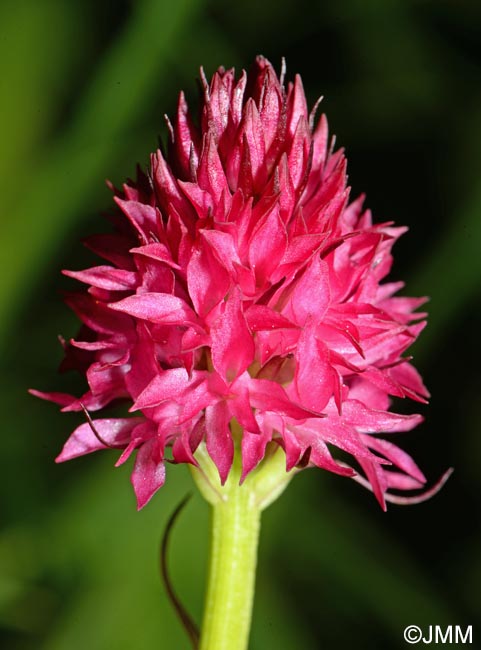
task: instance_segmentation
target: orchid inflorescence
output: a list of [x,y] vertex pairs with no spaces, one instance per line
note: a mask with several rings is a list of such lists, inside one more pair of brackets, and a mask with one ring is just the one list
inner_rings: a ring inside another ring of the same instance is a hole
[[[209,85],[203,73],[200,121],[196,124],[181,92],[174,120],[169,122],[168,151],[152,153],[149,170],[115,191],[114,233],[90,236],[86,245],[106,262],[100,266],[64,273],[88,286],[88,290],[67,295],[66,302],[84,323],[77,338],[67,343],[64,365],[85,374],[89,389],[79,398],[63,393],[34,393],[61,405],[64,411],[86,411],[88,419],[71,434],[57,460],[63,461],[107,447],[120,448],[119,466],[137,452],[131,480],[141,509],[165,481],[165,461],[197,465],[196,451],[202,442],[225,483],[238,447],[242,462],[241,482],[260,464],[273,444],[285,451],[285,469],[312,466],[357,479],[371,488],[383,508],[389,498],[403,500],[389,490],[412,491],[423,487],[426,478],[409,455],[393,443],[377,435],[408,431],[421,422],[421,415],[402,415],[390,411],[392,397],[408,397],[423,404],[429,395],[406,352],[425,326],[425,314],[415,311],[426,299],[396,296],[403,282],[383,282],[392,267],[392,246],[406,229],[388,222],[375,224],[361,197],[349,203],[344,151],[334,149],[324,114],[316,121],[317,103],[310,114],[299,75],[285,87],[266,58],[258,57],[249,75],[219,68]],[[89,415],[118,400],[128,402],[132,417],[94,418]]]

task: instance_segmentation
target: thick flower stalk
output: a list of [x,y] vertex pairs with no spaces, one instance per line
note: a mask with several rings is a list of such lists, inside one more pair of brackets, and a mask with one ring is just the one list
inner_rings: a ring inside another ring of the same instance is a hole
[[[35,393],[61,405],[65,411],[97,412],[114,401],[123,400],[130,406],[131,418],[95,418],[77,427],[56,460],[63,461],[108,447],[121,449],[118,466],[136,452],[132,481],[140,509],[164,483],[166,460],[197,465],[196,450],[203,444],[224,485],[230,474],[236,445],[241,456],[240,483],[261,463],[270,442],[285,452],[285,470],[315,466],[368,484],[384,509],[390,490],[421,489],[426,479],[411,457],[388,439],[390,434],[410,430],[422,420],[421,415],[401,415],[390,411],[391,397],[407,397],[424,403],[429,394],[405,352],[425,326],[424,315],[415,311],[425,300],[395,296],[404,283],[384,281],[392,266],[391,247],[406,229],[389,223],[374,223],[361,198],[349,203],[345,156],[329,141],[326,117],[309,113],[300,77],[286,87],[267,60],[259,56],[249,76],[220,68],[209,83],[204,76],[200,120],[196,125],[181,92],[174,121],[167,120],[170,135],[167,153],[153,153],[148,171],[114,192],[117,208],[112,220],[116,231],[88,238],[87,246],[106,261],[88,270],[64,272],[89,288],[65,299],[84,324],[77,338],[66,343],[65,368],[77,368],[86,378],[89,388],[80,398],[62,393]],[[353,457],[355,467],[336,459],[336,449]]]

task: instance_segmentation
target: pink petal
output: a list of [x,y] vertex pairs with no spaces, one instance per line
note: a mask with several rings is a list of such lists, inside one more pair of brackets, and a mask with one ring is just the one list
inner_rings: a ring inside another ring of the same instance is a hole
[[339,464],[334,460],[326,444],[321,439],[317,438],[312,441],[310,456],[310,462],[321,468],[342,476],[352,477],[355,473],[352,469]]
[[189,426],[183,427],[180,434],[174,441],[172,449],[172,454],[175,462],[185,462],[198,467],[198,462],[193,455],[201,441],[205,438],[205,417],[201,417],[197,422],[193,428]]
[[327,404],[330,398],[334,394],[338,381],[338,377],[329,360],[327,349],[322,343],[315,338],[313,326],[305,328],[300,337],[296,352],[296,358],[297,362],[295,378],[295,386],[301,404],[314,411],[321,412]]
[[108,304],[111,309],[122,312],[131,316],[157,323],[173,325],[181,325],[189,323],[194,323],[198,320],[195,314],[192,310],[182,299],[170,294],[162,293],[145,293],[130,296],[117,302]]
[[206,408],[205,416],[206,444],[207,451],[217,467],[222,485],[226,481],[233,462],[234,450],[234,445],[229,425],[230,417],[226,404],[222,401],[217,404]]
[[215,306],[224,299],[230,287],[231,282],[230,278],[225,269],[220,263],[213,253],[207,241],[201,242],[193,250],[187,269],[187,281],[189,293],[196,311],[201,317],[205,317]]
[[175,368],[166,370],[155,376],[138,397],[131,410],[136,410],[153,407],[167,400],[173,400],[178,397],[181,398],[185,391],[191,384],[187,371],[183,368]]
[[392,443],[385,440],[364,434],[361,435],[366,445],[371,449],[377,452],[389,460],[401,470],[415,479],[420,483],[424,484],[426,480],[425,477],[412,458],[408,454]]
[[212,341],[211,349],[212,353],[212,360],[214,367],[219,374],[229,382],[235,379],[247,369],[254,359],[255,349],[253,338],[248,328],[240,299],[238,294],[233,294],[226,300],[223,312],[212,325],[210,330]]
[[388,484],[386,478],[385,480],[383,469],[378,464],[366,459],[359,458],[358,461],[366,475],[372,490],[382,509],[386,512],[385,492],[387,489]]
[[390,371],[390,375],[406,389],[410,391],[410,394],[413,394],[425,399],[429,398],[430,396],[429,392],[424,385],[421,376],[412,364],[406,362],[393,367]]
[[197,178],[200,188],[208,192],[214,198],[216,202],[219,200],[223,190],[228,188],[227,182],[221,161],[218,152],[213,133],[209,133],[206,138],[203,151],[201,155],[197,172]]
[[318,257],[314,257],[301,277],[296,283],[290,300],[284,311],[285,315],[303,326],[310,317],[314,318],[319,322],[322,318],[329,305],[330,300],[329,277],[328,268],[326,263]]
[[118,467],[125,463],[130,457],[135,449],[139,447],[144,441],[141,437],[133,437],[123,451],[122,453],[115,463],[115,467]]
[[268,431],[260,433],[251,433],[245,430],[243,433],[241,445],[242,451],[242,468],[241,483],[243,483],[248,474],[261,462],[264,457],[266,447],[272,436]]
[[389,471],[385,470],[384,475],[389,489],[393,489],[406,491],[419,489],[424,488],[425,482],[421,482],[405,474],[399,473],[400,472]]
[[[106,449],[106,447],[94,434],[89,423],[85,422],[75,429],[63,447],[62,451],[56,459],[56,462],[62,462],[102,449]],[[143,420],[139,418],[123,418],[117,419],[98,419],[93,421],[94,426],[100,435],[109,445],[116,446],[128,445],[132,432],[138,424]]]
[[143,420],[139,418],[140,422],[132,431],[130,435],[131,439],[116,462],[114,467],[118,467],[125,463],[130,457],[133,451],[146,441],[154,437],[157,433],[158,428],[155,423],[149,420]]
[[69,342],[71,346],[78,348],[82,350],[90,351],[113,350],[119,350],[120,345],[118,341],[110,340],[99,340],[90,342],[88,341],[77,341],[72,338]]
[[244,122],[241,128],[241,132],[245,139],[245,142],[249,150],[249,157],[250,161],[252,178],[255,186],[262,186],[265,184],[267,173],[266,167],[264,135],[257,107],[253,99],[249,98],[244,108]]
[[137,500],[137,509],[140,510],[147,504],[158,489],[164,484],[165,478],[165,467],[157,440],[151,439],[141,446],[137,453],[133,471],[131,476],[131,480]]
[[150,243],[142,246],[131,248],[129,253],[135,254],[150,259],[156,260],[162,262],[175,269],[180,269],[179,265],[175,263],[172,257],[172,253],[165,244],[159,243]]
[[301,460],[303,455],[308,447],[288,428],[284,426],[279,427],[286,456],[286,472],[291,471]]
[[393,432],[410,431],[423,421],[423,417],[417,414],[409,415],[403,415],[369,408],[357,400],[348,400],[343,403],[343,420],[351,424],[360,432],[368,433]]
[[241,262],[233,236],[230,234],[225,232],[213,230],[202,230],[202,238],[208,242],[212,250],[224,268],[228,270],[231,275],[234,275],[235,264],[240,266]]
[[174,128],[175,139],[174,144],[176,155],[184,175],[190,175],[190,169],[191,155],[193,155],[193,163],[196,168],[198,163],[197,157],[197,153],[199,146],[199,136],[188,110],[188,106],[183,91],[179,96],[178,106]]
[[308,113],[307,104],[302,82],[300,75],[296,74],[294,84],[289,85],[287,101],[288,119],[288,126],[290,134],[294,135],[299,119],[307,117]]
[[267,306],[254,304],[246,311],[245,315],[247,323],[250,329],[255,332],[263,330],[268,330],[284,328],[297,328],[298,326],[291,321]]
[[236,418],[238,422],[244,431],[259,434],[260,432],[250,401],[249,388],[249,381],[245,381],[246,375],[242,376],[229,387],[229,393],[234,396],[229,400],[228,405],[231,415]]
[[250,266],[255,273],[257,281],[261,285],[268,279],[284,255],[287,245],[287,234],[283,223],[280,218],[279,209],[279,205],[277,202],[273,208],[266,216],[253,233],[249,248],[249,262]]
[[310,146],[310,133],[306,117],[306,114],[299,117],[294,137],[289,151],[288,158],[289,171],[291,176],[294,187],[300,192],[303,188],[303,182],[307,181],[306,174],[308,170],[308,162]]
[[294,427],[289,425],[298,437],[312,445],[314,440],[321,440],[326,443],[333,445],[357,458],[362,457],[372,460],[377,460],[377,457],[371,453],[359,434],[350,426],[343,422],[343,418],[328,417],[321,419],[309,419],[306,422]]
[[320,414],[312,411],[290,400],[284,389],[277,383],[264,379],[252,379],[249,384],[250,401],[253,407],[257,408],[261,412],[267,411],[284,415],[298,420],[302,420]]
[[262,123],[262,129],[264,134],[266,150],[268,150],[273,143],[278,131],[279,121],[283,101],[280,86],[276,77],[270,69],[267,69],[264,84],[264,90],[260,107],[260,119]]
[[116,269],[109,266],[98,266],[82,271],[72,271],[64,270],[63,274],[87,284],[110,291],[124,291],[134,289],[137,282],[137,273],[120,269]]
[[155,208],[149,205],[146,205],[137,201],[126,201],[116,197],[114,199],[117,204],[133,226],[138,232],[144,242],[147,242],[151,232],[155,232],[157,220],[157,213]]
[[35,389],[29,389],[29,393],[39,398],[47,401],[51,401],[64,407],[70,405],[77,400],[75,397],[69,394],[58,392],[47,392],[39,391]]
[[151,160],[152,174],[157,196],[162,212],[166,214],[170,213],[171,208],[174,208],[181,216],[183,223],[189,223],[193,218],[192,210],[189,207],[188,202],[182,194],[179,187],[179,183],[169,167],[159,149],[157,152],[151,156]]

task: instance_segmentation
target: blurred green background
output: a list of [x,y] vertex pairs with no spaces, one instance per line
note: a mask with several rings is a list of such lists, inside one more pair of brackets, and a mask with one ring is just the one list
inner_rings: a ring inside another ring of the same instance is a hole
[[[223,2],[219,0],[134,1],[2,0],[0,4],[0,185],[1,189],[0,368],[2,435],[0,565],[0,647],[15,650],[187,649],[189,645],[168,603],[158,573],[159,540],[169,514],[192,485],[184,467],[169,467],[167,484],[144,511],[136,513],[127,467],[114,470],[115,453],[107,452],[58,466],[52,460],[81,416],[59,414],[56,407],[27,396],[27,388],[80,390],[79,380],[55,373],[62,354],[56,335],[74,336],[78,323],[61,301],[60,290],[74,285],[60,276],[60,269],[89,266],[94,258],[78,243],[82,237],[107,228],[100,215],[112,202],[104,178],[120,183],[146,161],[164,132],[163,113],[173,113],[179,88],[195,98],[199,64],[211,74],[218,65],[245,67],[261,52],[280,67],[281,56],[287,57],[288,75],[301,72],[310,103],[323,93],[323,106],[339,144],[346,147],[353,195],[364,192],[377,220],[393,219],[411,229],[397,246],[393,278],[408,280],[407,294],[431,296],[430,325],[415,348],[415,358],[433,394],[424,425],[401,439],[433,482],[451,464],[457,470],[443,491],[429,503],[407,508],[392,506],[386,515],[359,485],[320,471],[304,471],[264,517],[251,649],[404,648],[403,630],[406,625],[474,625],[474,648],[481,644],[481,589],[480,500],[481,465],[479,352],[481,252],[481,4],[474,0],[341,0],[333,2],[302,0]],[[200,620],[208,539],[208,509],[194,496],[173,533],[171,561],[174,583],[196,619]]]

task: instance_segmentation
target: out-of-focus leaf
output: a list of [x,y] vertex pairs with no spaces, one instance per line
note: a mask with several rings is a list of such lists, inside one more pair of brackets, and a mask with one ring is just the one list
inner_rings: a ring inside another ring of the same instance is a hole
[[185,24],[191,17],[197,6],[197,0],[179,0],[173,4],[154,0],[143,0],[134,4],[133,14],[104,60],[100,62],[94,78],[70,126],[36,167],[4,226],[2,236],[4,268],[8,268],[8,274],[2,274],[0,285],[0,342],[12,323],[15,311],[28,294],[29,284],[66,232],[73,217],[83,209],[92,197],[90,187],[107,173],[108,162],[114,160],[118,154],[128,130],[144,111],[154,87],[158,87],[166,73],[171,52]]
[[[2,144],[0,158],[0,184],[2,188],[2,214],[0,218],[3,230],[10,219],[9,209],[30,184],[35,174],[36,149],[45,143],[49,129],[58,117],[61,96],[64,91],[64,77],[73,73],[81,53],[74,43],[84,35],[84,17],[75,4],[68,5],[60,0],[6,0],[0,4],[0,131]],[[46,39],[45,34],[54,32],[57,37]]]
[[[192,487],[187,473],[176,467],[170,478],[170,489],[159,494],[159,498],[139,514],[135,510],[132,490],[128,480],[128,469],[115,471],[109,465],[107,452],[105,461],[100,461],[87,477],[72,486],[63,499],[58,499],[55,513],[49,514],[37,528],[33,527],[30,536],[30,555],[38,570],[37,578],[31,580],[31,591],[38,590],[47,574],[57,582],[68,585],[68,598],[62,601],[54,591],[50,592],[53,605],[45,622],[49,629],[48,638],[41,646],[49,650],[83,649],[86,643],[94,650],[102,650],[111,647],[127,650],[134,647],[188,648],[188,643],[164,593],[159,570],[159,550],[162,530],[179,497]],[[199,498],[189,504],[188,520],[184,524],[191,530],[173,531],[172,574],[179,593],[184,595],[189,608],[198,619],[201,607],[203,576],[206,559],[206,508]],[[32,613],[25,607],[16,614],[20,619],[17,626],[28,628]]]
[[429,292],[431,300],[428,307],[430,315],[429,326],[421,344],[417,345],[417,357],[427,358],[439,344],[443,335],[453,322],[468,305],[470,301],[476,301],[481,291],[481,193],[478,186],[471,199],[460,211],[452,221],[448,229],[438,237],[426,251],[425,261],[417,270],[412,282],[409,283],[410,292],[414,295]]

